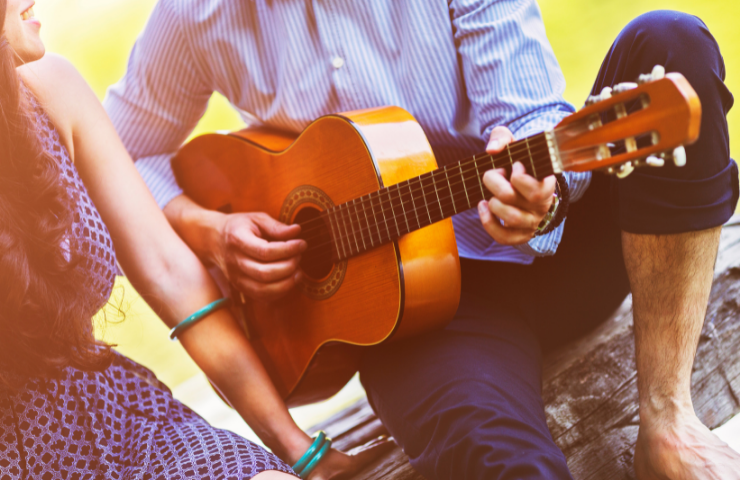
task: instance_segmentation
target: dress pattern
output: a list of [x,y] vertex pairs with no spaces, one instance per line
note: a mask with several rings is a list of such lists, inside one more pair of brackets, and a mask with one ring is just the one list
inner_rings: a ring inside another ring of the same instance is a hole
[[[276,470],[295,475],[288,465],[262,448],[231,432],[214,428],[194,412],[173,398],[170,391],[152,372],[116,352],[110,367],[101,372],[79,370],[68,366],[59,378],[26,378],[23,388],[12,390],[0,387],[0,480],[32,479],[51,480],[128,479],[248,479],[265,470]],[[109,233],[87,192],[54,126],[34,100],[39,132],[46,148],[56,158],[63,173],[63,180],[75,200],[77,210],[70,237],[70,246],[78,247],[86,260],[79,266],[89,272],[90,287],[99,293],[101,307],[110,295],[117,271],[115,254]]]

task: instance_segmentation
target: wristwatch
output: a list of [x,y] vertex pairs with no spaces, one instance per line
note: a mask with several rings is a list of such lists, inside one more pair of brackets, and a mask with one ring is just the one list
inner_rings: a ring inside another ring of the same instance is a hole
[[566,217],[570,198],[570,192],[567,182],[562,174],[556,174],[557,181],[555,191],[553,194],[553,200],[549,209],[540,223],[535,232],[534,236],[541,236],[550,233],[561,224]]

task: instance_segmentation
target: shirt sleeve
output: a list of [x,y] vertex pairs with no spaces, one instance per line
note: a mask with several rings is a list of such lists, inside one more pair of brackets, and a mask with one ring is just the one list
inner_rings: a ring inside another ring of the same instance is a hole
[[138,169],[161,208],[182,192],[175,180],[170,164],[170,159],[192,131],[204,113],[213,90],[207,71],[203,59],[194,58],[191,43],[193,36],[184,32],[188,22],[175,9],[172,0],[159,0],[144,30],[133,48],[124,77],[109,90],[104,101],[104,106],[125,146],[136,163]]
[[[467,94],[479,123],[481,139],[486,143],[493,128],[506,125],[517,139],[521,139],[552,128],[566,116],[574,112],[574,107],[564,100],[565,79],[546,35],[541,13],[535,0],[451,0],[450,5],[454,36],[461,59]],[[561,239],[565,221],[556,229],[516,248],[530,255],[541,256],[554,254]],[[565,176],[572,193],[571,202],[580,198],[590,182],[590,173],[576,173],[566,172]]]

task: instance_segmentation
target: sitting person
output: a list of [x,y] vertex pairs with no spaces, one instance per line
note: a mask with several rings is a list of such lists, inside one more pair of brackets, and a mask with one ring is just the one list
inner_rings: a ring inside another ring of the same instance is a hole
[[[573,201],[566,222],[548,234],[532,238],[551,203],[555,179],[537,182],[517,168],[510,178],[491,170],[483,178],[495,198],[453,218],[462,270],[462,293],[459,309],[447,329],[369,350],[361,366],[361,379],[374,409],[420,473],[429,479],[571,479],[567,463],[547,429],[541,395],[541,349],[575,338],[607,318],[633,292],[640,413],[635,466],[638,479],[740,479],[740,456],[716,438],[695,416],[690,393],[692,362],[704,318],[721,225],[732,215],[738,200],[738,168],[730,158],[726,116],[734,100],[723,82],[725,71],[717,43],[700,19],[680,12],[658,11],[639,16],[621,32],[605,59],[592,90],[632,81],[658,64],[687,78],[701,99],[703,114],[700,140],[686,149],[687,166],[637,170],[624,180],[602,174],[566,175]],[[174,228],[204,262],[218,266],[235,287],[251,299],[278,300],[299,281],[300,244],[288,238],[299,233],[258,212],[226,213],[204,210],[179,190],[168,161],[194,129],[214,90],[223,94],[248,122],[297,133],[321,115],[393,104],[408,110],[422,125],[440,165],[489,149],[499,152],[507,143],[552,128],[574,109],[561,97],[566,83],[551,47],[535,0],[429,0],[342,2],[211,0],[159,0],[131,55],[126,75],[109,93],[104,105],[137,166]]]
[[[0,0],[0,479],[53,478],[216,478],[269,480],[295,477],[290,465],[298,460],[313,441],[297,427],[243,334],[227,310],[218,310],[179,335],[184,347],[233,406],[264,436],[266,430],[278,436],[271,444],[290,445],[275,455],[229,431],[216,429],[172,397],[170,391],[152,373],[94,338],[92,316],[107,302],[119,263],[138,291],[170,327],[222,296],[200,261],[175,234],[145,186],[98,100],[69,62],[45,53],[39,34],[40,23],[33,17],[32,0]],[[311,474],[313,478],[328,478],[356,471],[380,452],[379,447],[351,456],[332,451]]]

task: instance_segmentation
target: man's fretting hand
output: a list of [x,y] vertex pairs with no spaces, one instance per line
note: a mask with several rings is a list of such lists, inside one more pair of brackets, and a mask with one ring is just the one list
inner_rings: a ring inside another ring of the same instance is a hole
[[300,226],[283,224],[264,213],[240,213],[226,215],[220,228],[216,251],[212,253],[214,261],[237,289],[249,297],[257,300],[274,301],[284,296],[294,287],[301,274],[299,268],[300,256],[307,246],[306,241],[296,238],[300,231]]
[[[503,245],[516,245],[528,242],[534,235],[538,226],[547,213],[552,203],[556,180],[554,176],[550,176],[540,181],[529,175],[521,163],[517,162],[513,165],[511,177],[507,180],[505,169],[488,170],[484,175],[483,180],[485,187],[495,196],[488,201],[483,200],[477,205],[483,227],[494,240]],[[492,155],[500,152],[515,139],[508,128],[500,126],[493,129],[486,151]]]

